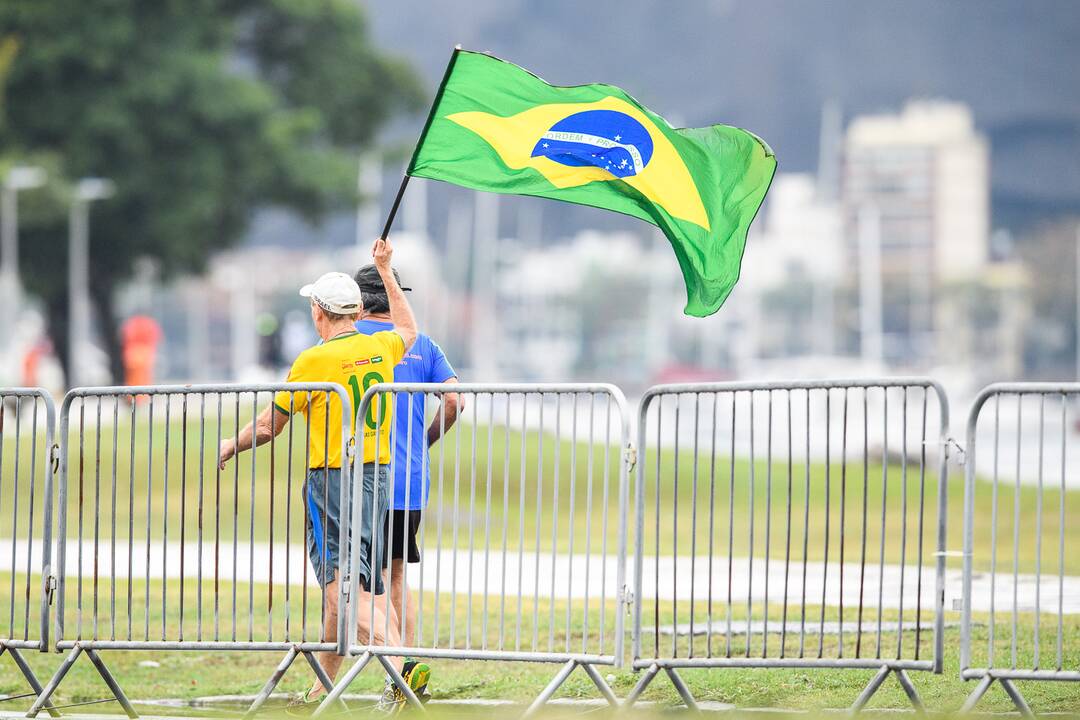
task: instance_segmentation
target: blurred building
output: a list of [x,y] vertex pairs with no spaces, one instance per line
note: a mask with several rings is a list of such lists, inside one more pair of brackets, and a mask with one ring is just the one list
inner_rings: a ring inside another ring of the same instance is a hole
[[[958,310],[947,306],[956,298],[956,288],[981,281],[988,261],[990,210],[989,147],[986,138],[976,131],[970,109],[964,104],[940,101],[912,101],[898,114],[855,117],[848,126],[844,142],[840,193],[849,268],[862,268],[857,277],[848,277],[848,287],[867,303],[867,289],[862,283],[873,283],[881,313],[879,328],[871,325],[871,333],[879,330],[882,359],[891,366],[918,367],[948,360],[949,355],[974,351],[973,337],[961,337],[968,324],[955,322]],[[867,242],[876,244],[877,256],[868,264],[863,254]],[[875,339],[862,337],[860,344]]]

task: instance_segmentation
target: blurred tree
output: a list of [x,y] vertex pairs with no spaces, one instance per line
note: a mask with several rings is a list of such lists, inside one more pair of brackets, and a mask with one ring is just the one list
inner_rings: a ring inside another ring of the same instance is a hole
[[[91,227],[91,295],[116,380],[121,378],[113,297],[117,284],[130,276],[137,258],[154,257],[165,275],[202,270],[211,253],[240,239],[255,208],[271,204],[285,206],[312,220],[355,200],[355,157],[390,117],[421,105],[420,83],[407,65],[374,49],[358,4],[350,0],[90,0],[78,1],[0,2],[0,145],[6,158],[46,154],[58,157],[65,177],[104,176],[116,182],[117,196],[94,206]],[[23,284],[45,301],[51,333],[61,358],[67,357],[67,215],[62,205],[48,204],[20,227]]]

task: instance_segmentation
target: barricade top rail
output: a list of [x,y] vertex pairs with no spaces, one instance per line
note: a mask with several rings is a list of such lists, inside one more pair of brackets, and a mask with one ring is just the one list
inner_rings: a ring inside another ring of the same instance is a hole
[[70,399],[81,397],[150,395],[170,395],[228,393],[255,393],[274,392],[282,390],[301,392],[335,390],[344,398],[348,398],[345,388],[338,383],[326,382],[277,382],[275,383],[220,383],[173,385],[115,386],[91,386],[72,388],[65,394],[65,404]]
[[651,386],[644,394],[646,396],[658,394],[703,392],[716,391],[756,391],[794,389],[843,389],[918,386],[933,387],[944,394],[944,390],[938,381],[924,376],[893,376],[885,378],[834,378],[818,380],[715,381],[703,382],[670,383]]

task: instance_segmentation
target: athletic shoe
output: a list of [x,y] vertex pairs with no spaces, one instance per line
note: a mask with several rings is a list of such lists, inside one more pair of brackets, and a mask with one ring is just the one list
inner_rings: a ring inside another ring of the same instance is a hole
[[[412,690],[423,702],[430,697],[427,688],[430,678],[430,667],[425,663],[420,663],[407,657],[402,669],[402,677]],[[404,708],[406,703],[406,695],[387,676],[382,696],[375,708],[376,712],[392,713],[397,712]]]
[[309,689],[292,698],[286,706],[285,713],[290,716],[297,717],[307,717],[312,714],[322,701],[322,695],[312,698],[310,695],[311,690]]

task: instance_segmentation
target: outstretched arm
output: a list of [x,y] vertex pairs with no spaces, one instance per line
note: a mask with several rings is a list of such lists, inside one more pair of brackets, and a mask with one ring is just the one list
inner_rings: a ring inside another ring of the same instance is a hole
[[227,461],[240,453],[249,449],[255,444],[261,445],[270,441],[272,437],[279,435],[289,421],[291,417],[275,409],[272,402],[257,416],[253,422],[249,422],[240,432],[236,438],[223,440],[219,448],[218,467],[223,470]]
[[[427,430],[427,443],[429,447],[433,446],[455,423],[464,408],[464,398],[458,393],[443,393],[439,409]],[[459,380],[455,377],[445,380],[446,384],[456,384]]]

